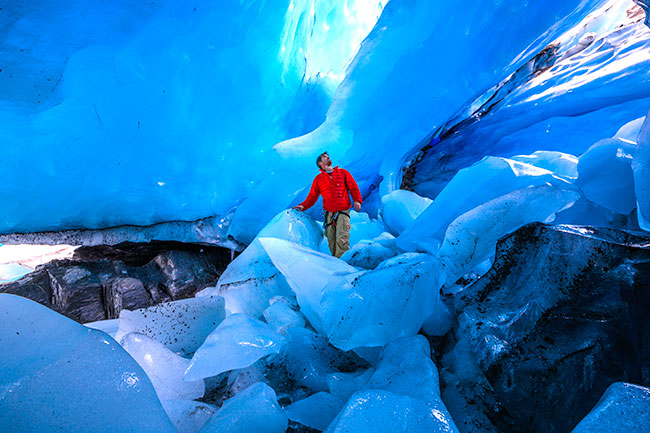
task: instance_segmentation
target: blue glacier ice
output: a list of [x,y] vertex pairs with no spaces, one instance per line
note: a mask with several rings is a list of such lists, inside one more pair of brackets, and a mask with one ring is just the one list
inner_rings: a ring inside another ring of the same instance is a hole
[[440,262],[433,257],[422,254],[407,253],[394,257],[383,262],[376,268],[361,274],[353,274],[345,278],[332,279],[324,291],[320,303],[323,313],[323,320],[328,338],[333,345],[343,350],[348,350],[363,347],[380,347],[399,337],[413,335],[417,333],[426,319],[437,311],[441,304],[439,289],[445,281],[445,275]]
[[104,333],[87,328],[30,300],[9,294],[0,294],[0,350],[3,359],[0,375],[0,421],[3,431],[28,433],[49,431],[84,432],[104,432],[109,431],[132,432],[154,431],[172,433],[176,431],[165,413],[145,372],[119,345]]
[[263,315],[266,322],[274,329],[281,334],[285,335],[288,329],[292,327],[304,327],[306,323],[303,315],[298,310],[297,305],[288,299],[280,296],[276,296],[270,300],[271,305],[263,311]]
[[221,296],[207,296],[200,298],[195,298],[159,304],[155,306],[132,311],[128,310],[121,310],[119,321],[119,328],[115,336],[116,341],[120,341],[126,335],[133,332],[141,333],[163,344],[173,352],[179,352],[184,355],[190,355],[194,353],[209,335],[225,318],[224,301]]
[[284,409],[289,419],[311,428],[321,431],[325,430],[336,416],[343,406],[346,401],[337,396],[326,392],[319,392],[304,399],[291,404]]
[[[179,0],[167,0],[153,4],[131,1],[113,5],[108,15],[102,2],[72,2],[61,6],[48,1],[28,8],[10,8],[0,45],[11,54],[11,62],[3,66],[0,120],[3,142],[22,142],[23,153],[3,145],[1,156],[16,170],[15,185],[4,185],[2,198],[26,184],[41,185],[21,207],[8,205],[3,213],[3,232],[84,227],[104,227],[125,224],[145,225],[166,220],[189,220],[211,215],[226,215],[267,172],[259,169],[275,156],[269,151],[275,142],[310,131],[322,121],[346,66],[384,8],[379,1],[320,1],[243,2],[206,4],[196,7]],[[23,155],[39,153],[44,163],[33,165]],[[38,202],[50,210],[37,218]],[[238,181],[222,187],[237,172]]]
[[290,376],[299,385],[307,388],[314,392],[325,392],[329,390],[328,383],[328,375],[337,372],[335,366],[341,354],[330,345],[326,337],[303,328],[290,328],[287,333],[289,340],[284,350],[284,358],[283,362]]
[[487,154],[508,157],[514,154],[527,154],[537,150],[560,151],[578,156],[600,139],[613,136],[622,124],[645,115],[650,104],[650,81],[646,73],[650,56],[650,33],[642,21],[641,9],[631,2],[613,0],[590,5],[592,13],[583,20],[577,19],[572,27],[556,34],[552,41],[526,64],[502,82],[470,100],[456,117],[440,128],[436,135],[442,140],[432,148],[422,162],[422,170],[412,179],[415,193],[434,198],[457,170],[467,167]]
[[573,155],[556,151],[536,151],[529,155],[516,155],[509,158],[513,160],[522,162],[551,171],[557,175],[566,176],[567,178],[574,179],[578,177],[578,158]]
[[121,339],[120,344],[143,369],[151,381],[160,400],[191,400],[203,397],[205,393],[205,385],[203,380],[191,381],[184,381],[183,376],[190,363],[189,359],[183,358],[170,351],[162,344],[145,335],[137,333],[129,333]]
[[620,214],[629,214],[636,206],[633,172],[631,167],[633,156],[636,151],[636,143],[631,143],[626,140],[618,138],[600,140],[579,157],[578,169],[579,175],[576,182],[587,199],[597,204]]
[[228,371],[249,367],[262,358],[268,355],[279,352],[286,342],[285,338],[265,323],[241,314],[234,314],[229,316],[211,333],[197,350],[188,366],[184,376],[185,380],[190,381],[215,376]]
[[433,314],[440,303],[439,289],[445,281],[445,275],[440,262],[430,255],[408,253],[386,260],[373,270],[359,272],[338,259],[318,253],[279,239],[263,238],[260,241],[276,266],[281,271],[296,294],[300,308],[314,328],[325,335],[334,346],[345,351],[357,348],[382,346],[396,338],[417,333],[426,319]]
[[[273,215],[300,199],[316,172],[312,158],[325,148],[356,177],[366,197],[381,188],[384,195],[398,186],[400,166],[419,142],[458,113],[461,106],[502,82],[533,56],[606,1],[548,1],[541,4],[514,1],[449,3],[402,0],[297,1],[216,3],[194,6],[178,0],[150,4],[129,1],[113,5],[109,14],[100,2],[56,4],[47,1],[24,8],[11,6],[0,43],[9,60],[1,73],[0,137],[6,145],[0,151],[0,158],[14,174],[3,183],[0,193],[3,203],[0,232],[30,231],[112,227],[127,224],[143,226],[166,221],[191,221],[211,216],[226,217],[234,210],[234,219],[222,227],[239,245],[248,244]],[[639,84],[637,73],[625,81]],[[630,93],[618,92],[617,101]],[[636,90],[636,101],[645,94]]]
[[342,260],[355,267],[366,269],[374,269],[382,262],[398,254],[396,243],[393,236],[388,233],[384,233],[373,240],[364,240],[359,242],[341,256]]
[[84,326],[102,331],[114,338],[119,330],[119,319],[108,319],[110,320],[105,320],[86,323],[85,322]]
[[161,402],[167,414],[174,425],[178,433],[197,433],[205,425],[218,409],[212,405],[191,400],[167,400]]
[[639,226],[646,231],[650,231],[650,114],[645,120],[638,136],[638,148],[635,153],[633,158],[632,165],[637,206],[637,214]]
[[423,432],[458,433],[455,424],[440,397],[437,368],[430,357],[430,346],[423,336],[414,336],[394,340],[383,349],[378,367],[364,388],[351,396],[342,410],[325,432],[329,433],[358,432]]
[[317,251],[327,248],[324,244],[324,238],[322,228],[311,218],[305,214],[294,210],[285,210],[276,215],[257,235],[251,244],[231,263],[220,277],[216,287],[202,290],[196,296],[217,295],[223,296],[226,302],[226,307],[230,312],[247,314],[253,317],[258,317],[269,305],[269,300],[274,296],[292,297],[293,293],[272,262],[260,244],[259,237],[272,237],[294,242]]
[[469,211],[476,208],[480,205],[516,190],[548,184],[564,187],[571,188],[571,182],[563,177],[543,168],[504,158],[488,156],[477,163],[465,169],[460,170],[426,209],[398,239],[398,245],[405,250],[422,250],[434,254],[445,237],[445,233],[452,221]]
[[327,375],[327,383],[331,394],[338,396],[344,400],[347,400],[355,392],[363,388],[375,372],[375,368],[370,368],[364,371],[359,371],[351,373],[345,373],[337,372]]
[[277,402],[276,394],[272,388],[263,383],[256,383],[226,401],[213,417],[209,420],[201,430],[201,433],[284,433],[288,425],[287,417]]
[[315,330],[324,333],[324,328],[320,306],[319,306],[323,291],[332,276],[345,275],[357,272],[357,269],[328,254],[319,253],[313,250],[305,248],[297,244],[274,238],[261,238],[260,242],[264,249],[271,259],[274,265],[283,275],[296,296],[301,311]]
[[650,426],[650,388],[629,383],[618,382],[609,386],[599,401],[586,417],[573,429],[571,433],[626,433],[632,431],[647,431]]
[[572,206],[581,195],[577,191],[547,184],[543,184],[513,191],[489,201],[460,216],[449,225],[439,253],[447,274],[448,280],[451,284],[495,253],[497,240],[530,222],[551,222],[557,213]]
[[28,268],[17,263],[8,263],[4,264],[0,264],[0,283],[13,281],[18,279],[23,276],[33,271],[33,269]]
[[431,204],[432,200],[428,198],[419,196],[411,191],[401,190],[396,190],[381,197],[382,203],[381,213],[382,219],[387,228],[395,235],[399,235],[412,225],[414,220]]

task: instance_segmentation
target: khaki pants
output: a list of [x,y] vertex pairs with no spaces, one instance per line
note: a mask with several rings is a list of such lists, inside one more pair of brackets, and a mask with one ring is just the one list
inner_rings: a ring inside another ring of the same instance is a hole
[[351,224],[349,215],[345,215],[348,213],[339,212],[336,222],[332,223],[333,212],[326,212],[325,219],[326,226],[325,230],[325,234],[327,238],[330,250],[333,256],[340,258],[349,248],[349,243]]

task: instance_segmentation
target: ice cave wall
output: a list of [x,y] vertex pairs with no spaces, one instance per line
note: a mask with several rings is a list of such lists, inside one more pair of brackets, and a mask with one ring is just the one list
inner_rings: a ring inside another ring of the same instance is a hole
[[[383,194],[399,186],[401,166],[427,137],[452,120],[471,116],[472,103],[490,92],[557,39],[574,35],[564,46],[575,46],[587,18],[601,15],[614,3],[603,0],[534,2],[454,2],[351,0],[345,2],[318,0],[260,2],[254,0],[206,5],[167,0],[147,7],[135,1],[122,1],[108,8],[99,2],[69,3],[66,7],[46,2],[36,7],[14,6],[1,23],[0,48],[10,60],[0,73],[0,140],[0,164],[8,175],[0,188],[0,233],[106,227],[128,224],[145,225],[165,221],[190,221],[236,210],[227,233],[236,241],[246,244],[277,211],[300,199],[315,172],[313,157],[324,149],[356,175],[366,196],[380,188]],[[490,133],[517,115],[508,100],[520,102],[522,112],[532,111],[525,104],[544,84],[523,80],[499,111],[504,121],[484,129]],[[625,77],[644,75],[640,67],[624,74],[610,73],[621,86],[607,85],[608,96],[621,95],[621,89],[644,82]],[[584,73],[575,63],[555,75],[569,81]],[[549,102],[565,94],[552,91],[538,102],[550,113],[558,106]],[[636,53],[637,65],[646,40],[634,33],[635,46],[624,51]],[[602,55],[594,46],[575,58]],[[592,62],[592,71],[607,71],[607,63]],[[533,128],[551,115],[542,114],[528,124]],[[568,91],[561,106],[577,104]],[[489,154],[491,143],[473,147]],[[511,135],[526,128],[520,125],[507,131]]]

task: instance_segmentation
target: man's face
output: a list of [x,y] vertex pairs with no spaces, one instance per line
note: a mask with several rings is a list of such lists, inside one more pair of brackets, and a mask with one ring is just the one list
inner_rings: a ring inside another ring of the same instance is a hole
[[331,165],[331,160],[328,154],[326,153],[322,155],[320,159],[320,167],[323,168],[330,167]]

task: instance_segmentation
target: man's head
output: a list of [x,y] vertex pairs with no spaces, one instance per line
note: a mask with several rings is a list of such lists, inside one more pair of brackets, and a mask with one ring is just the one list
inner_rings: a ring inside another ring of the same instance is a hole
[[331,169],[331,160],[327,152],[323,152],[322,154],[318,156],[316,163],[319,168],[325,170]]

